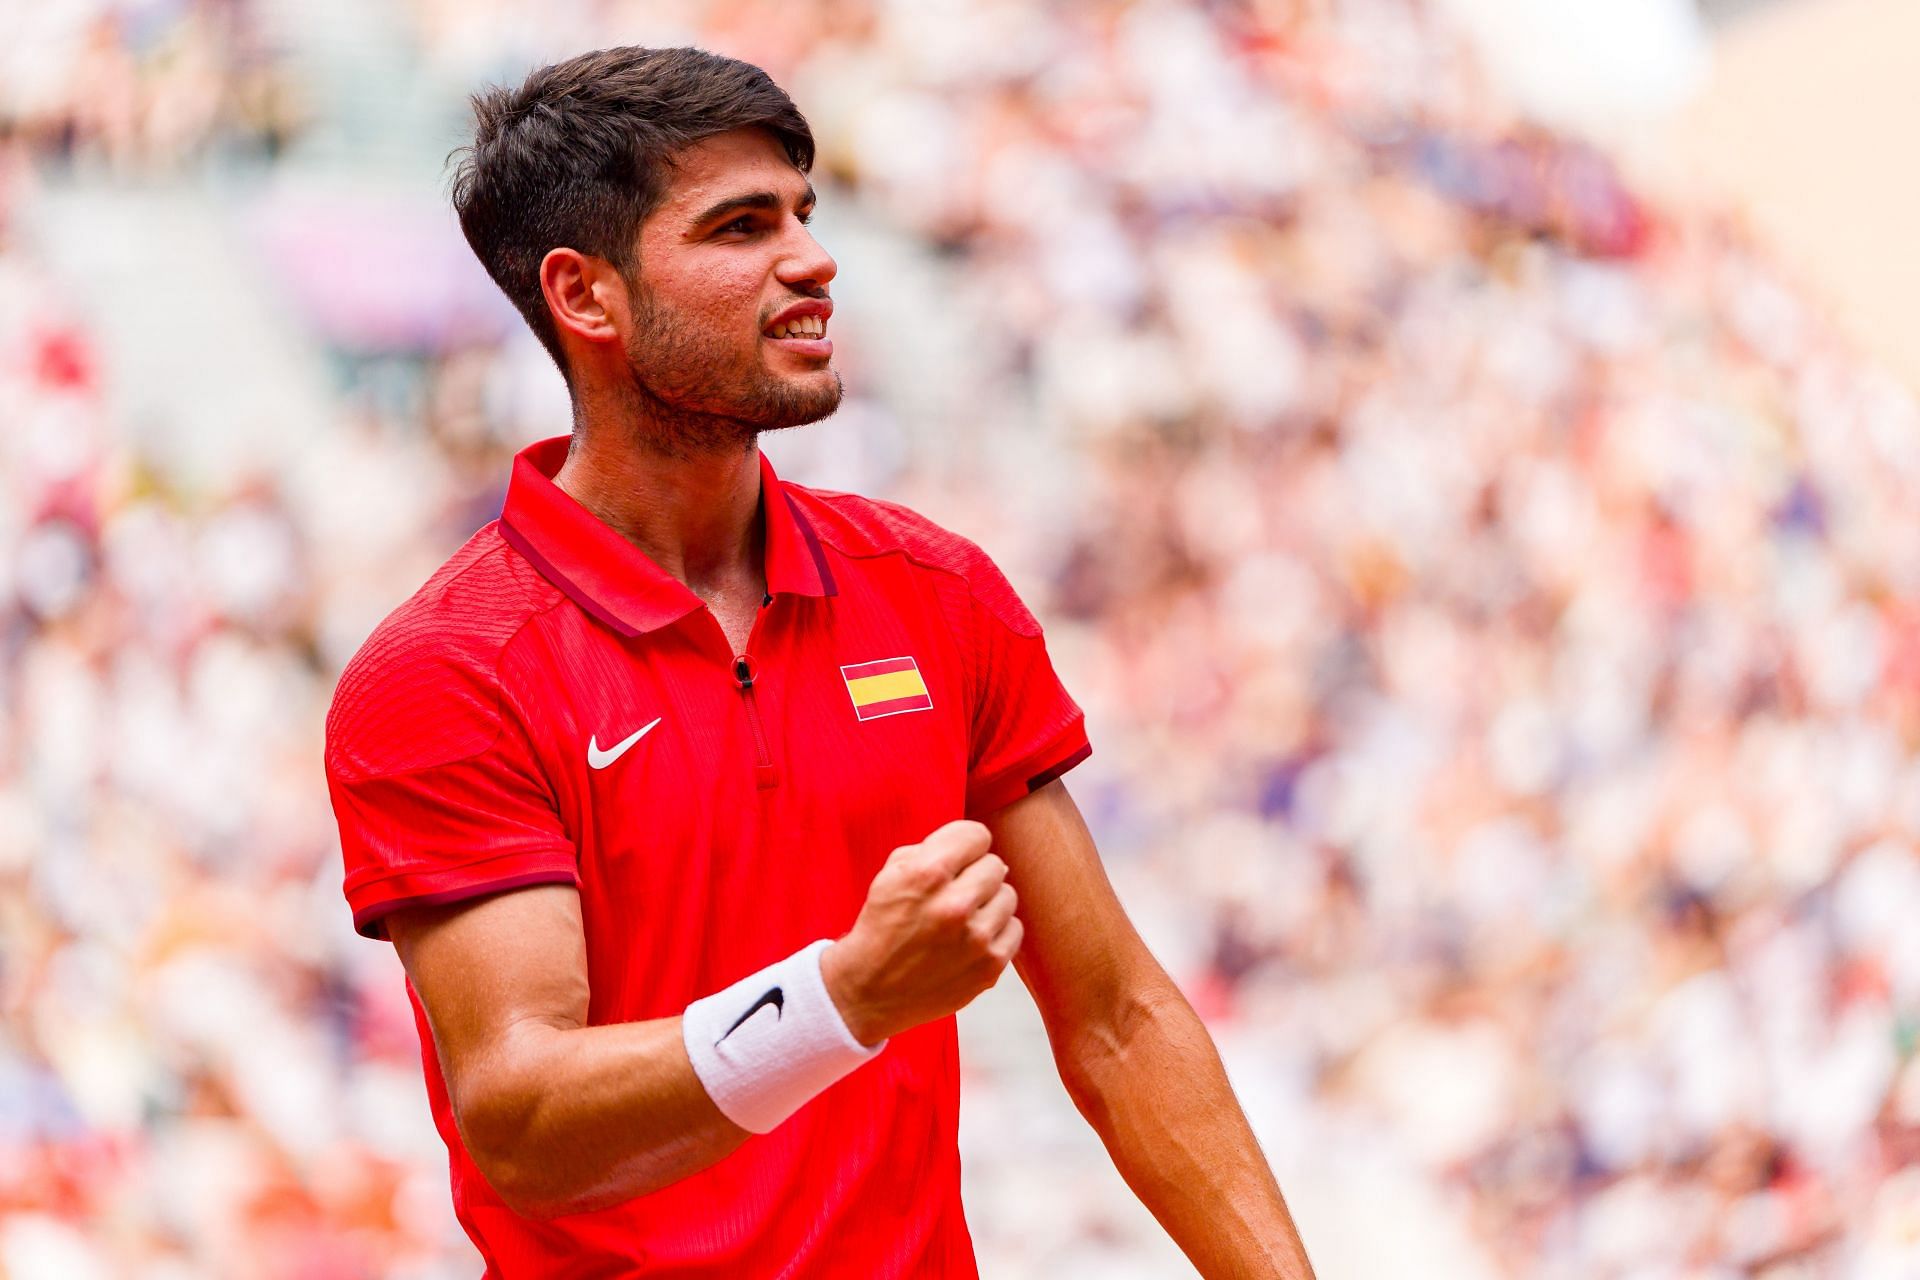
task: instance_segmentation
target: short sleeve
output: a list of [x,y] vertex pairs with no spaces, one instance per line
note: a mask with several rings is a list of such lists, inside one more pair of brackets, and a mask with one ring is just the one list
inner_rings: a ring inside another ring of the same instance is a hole
[[384,917],[402,907],[440,905],[542,883],[577,883],[577,855],[526,734],[485,680],[429,669],[371,676],[348,670],[328,720],[327,776],[346,867],[344,888],[357,930],[370,938],[385,938]]
[[1052,665],[1040,625],[994,565],[982,556],[970,576],[972,662],[974,693],[966,807],[968,816],[981,818],[1052,781],[1091,756],[1083,712],[1067,692]]

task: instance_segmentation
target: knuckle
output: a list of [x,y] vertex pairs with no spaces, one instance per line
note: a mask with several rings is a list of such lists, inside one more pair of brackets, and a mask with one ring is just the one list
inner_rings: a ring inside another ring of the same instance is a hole
[[990,842],[990,836],[985,827],[978,823],[968,820],[958,820],[939,829],[929,841],[937,838],[942,848],[957,853],[971,854],[986,848]]
[[911,886],[923,886],[938,878],[937,867],[929,860],[916,856],[898,857],[887,866],[886,871],[898,880]]

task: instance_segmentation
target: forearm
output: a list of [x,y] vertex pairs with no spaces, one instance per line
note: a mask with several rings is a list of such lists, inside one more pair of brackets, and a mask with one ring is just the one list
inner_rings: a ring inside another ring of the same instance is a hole
[[681,1018],[676,1016],[644,1022],[581,1027],[526,1023],[503,1041],[454,1103],[463,1139],[490,1184],[520,1213],[543,1217],[604,1207],[666,1186],[724,1159],[751,1135],[720,1112],[695,1074],[682,1039]]
[[1169,981],[1148,994],[1127,996],[1117,1017],[1058,1046],[1063,1078],[1076,1104],[1101,1137],[1120,1174],[1207,1280],[1311,1280],[1312,1270],[1277,1183],[1230,1088],[1214,1043],[1187,1001]]

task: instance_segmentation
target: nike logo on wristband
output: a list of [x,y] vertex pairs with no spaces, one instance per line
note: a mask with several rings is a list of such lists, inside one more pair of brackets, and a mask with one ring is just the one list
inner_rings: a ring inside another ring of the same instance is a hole
[[781,987],[775,986],[766,992],[715,1042],[716,1046],[723,1041],[748,1020],[759,1009],[770,1004],[776,1009],[776,1020],[782,1015],[784,1004],[784,995]]

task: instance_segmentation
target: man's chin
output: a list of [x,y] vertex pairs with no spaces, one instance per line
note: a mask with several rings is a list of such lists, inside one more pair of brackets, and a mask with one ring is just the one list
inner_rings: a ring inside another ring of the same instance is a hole
[[843,397],[843,383],[837,371],[823,370],[828,379],[809,379],[810,385],[798,386],[787,382],[757,408],[750,420],[762,430],[772,430],[803,425],[826,418],[837,410]]

